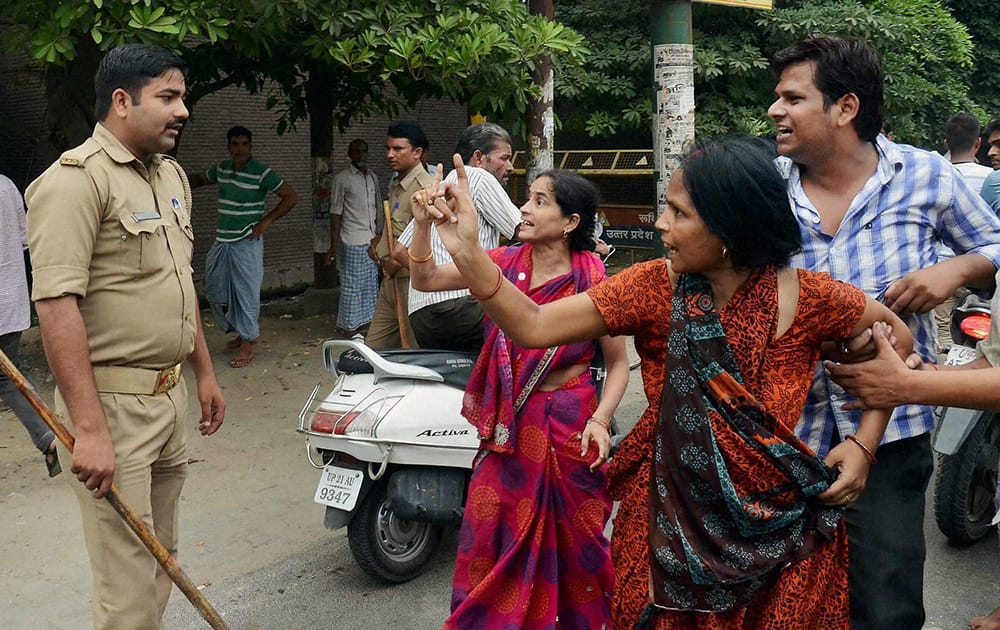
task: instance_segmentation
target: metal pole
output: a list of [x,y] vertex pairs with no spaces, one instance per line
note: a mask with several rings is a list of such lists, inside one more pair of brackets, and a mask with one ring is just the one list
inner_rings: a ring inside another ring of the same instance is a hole
[[[653,135],[654,161],[657,178],[657,216],[666,209],[666,188],[670,178],[684,154],[694,141],[695,108],[691,4],[689,0],[653,0],[651,7],[654,87]],[[666,253],[661,241],[656,239],[655,248],[658,256]]]

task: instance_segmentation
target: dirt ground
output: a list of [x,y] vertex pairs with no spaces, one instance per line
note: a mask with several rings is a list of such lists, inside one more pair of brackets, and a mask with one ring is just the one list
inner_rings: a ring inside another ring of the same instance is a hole
[[[228,408],[225,424],[215,436],[204,438],[196,433],[196,417],[192,416],[188,435],[190,466],[182,502],[179,564],[211,600],[212,579],[272,563],[282,554],[311,543],[323,513],[321,506],[309,503],[303,509],[316,511],[312,517],[288,513],[287,503],[267,499],[307,494],[316,483],[317,473],[305,463],[303,438],[296,432],[298,412],[314,385],[321,381],[332,387],[332,377],[323,371],[321,344],[337,332],[329,314],[305,318],[280,312],[280,303],[276,314],[261,318],[262,335],[255,361],[245,369],[231,369],[227,363],[233,353],[223,349],[226,337],[206,320],[206,335]],[[90,576],[76,501],[68,484],[77,482],[67,473],[49,480],[41,456],[14,415],[5,408],[0,414],[0,610],[4,611],[1,625],[8,629],[89,627]],[[38,330],[34,328],[23,334],[24,369],[51,405],[53,384],[44,360]],[[236,522],[220,523],[212,520],[216,514],[228,514]],[[184,597],[175,591],[171,604]],[[186,369],[189,385],[195,381]],[[193,410],[197,408],[191,386]]]

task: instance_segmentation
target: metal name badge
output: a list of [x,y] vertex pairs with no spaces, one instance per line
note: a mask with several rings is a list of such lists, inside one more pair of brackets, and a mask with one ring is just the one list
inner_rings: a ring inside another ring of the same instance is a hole
[[133,219],[138,222],[150,220],[155,220],[160,218],[160,214],[154,210],[150,212],[133,212],[132,215]]

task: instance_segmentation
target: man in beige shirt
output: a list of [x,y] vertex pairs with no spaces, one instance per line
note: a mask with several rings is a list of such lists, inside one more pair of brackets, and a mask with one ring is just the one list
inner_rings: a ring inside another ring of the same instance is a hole
[[176,553],[179,498],[186,474],[187,389],[180,369],[187,360],[197,379],[201,435],[212,435],[223,422],[225,407],[202,331],[191,268],[193,241],[189,193],[182,169],[162,152],[172,149],[188,113],[184,105],[185,81],[183,62],[168,51],[153,46],[127,45],[110,50],[102,61],[95,79],[98,123],[90,140],[65,153],[32,184],[27,191],[29,248],[33,259],[33,292],[46,354],[57,385],[56,410],[70,422],[77,436],[70,471],[82,483],[74,483],[93,575],[92,609],[95,629],[158,628],[172,586],[168,576],[103,497],[114,480],[120,493],[172,554]]
[[[401,265],[390,256],[389,230],[395,242],[412,218],[411,197],[414,192],[434,182],[421,162],[421,157],[428,145],[425,133],[418,123],[410,121],[398,121],[388,126],[386,146],[387,158],[391,169],[397,174],[390,187],[389,202],[391,226],[384,226],[385,221],[383,212],[374,241],[375,253],[383,272],[383,277],[366,341],[372,348],[388,348],[401,347],[404,336],[409,348],[417,346],[412,330],[408,323],[409,270]],[[405,332],[400,330],[400,320],[405,327]]]

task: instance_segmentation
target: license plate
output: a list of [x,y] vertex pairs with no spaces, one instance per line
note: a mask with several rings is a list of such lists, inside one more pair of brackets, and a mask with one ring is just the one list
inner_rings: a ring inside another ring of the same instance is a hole
[[955,344],[951,346],[944,365],[951,366],[956,366],[968,363],[976,359],[976,352],[975,348]]
[[351,511],[355,506],[360,493],[364,476],[362,471],[328,464],[323,470],[314,498],[314,502],[347,511]]

